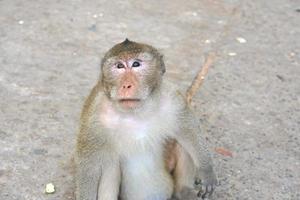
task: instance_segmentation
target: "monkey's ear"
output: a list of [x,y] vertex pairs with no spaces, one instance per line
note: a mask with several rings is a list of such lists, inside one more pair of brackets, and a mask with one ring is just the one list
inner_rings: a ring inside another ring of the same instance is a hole
[[162,73],[163,75],[166,71],[166,70],[164,62],[163,55],[160,55],[160,62]]

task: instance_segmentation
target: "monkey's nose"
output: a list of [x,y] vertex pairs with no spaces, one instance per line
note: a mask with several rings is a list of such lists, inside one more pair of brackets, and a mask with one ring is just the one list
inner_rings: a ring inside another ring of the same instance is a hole
[[123,85],[123,89],[127,89],[126,88],[128,89],[132,87],[132,85]]

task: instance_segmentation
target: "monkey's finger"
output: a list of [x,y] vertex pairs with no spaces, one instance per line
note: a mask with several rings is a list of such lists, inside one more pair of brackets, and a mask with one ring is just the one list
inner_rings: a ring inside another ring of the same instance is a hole
[[208,197],[211,197],[214,191],[214,186],[212,185],[209,186]]
[[206,186],[207,193],[207,197],[211,197],[212,193],[213,195],[214,190],[214,186],[213,185],[210,185]]
[[208,186],[206,186],[205,189],[204,193],[201,195],[201,199],[205,199],[207,197],[208,191]]
[[198,197],[202,198],[203,194],[205,194],[206,191],[202,186],[199,190],[199,192],[197,194]]
[[212,194],[214,190],[214,187],[211,185],[209,185],[205,187],[205,191],[202,195],[201,193],[200,195],[202,199],[207,199],[205,198],[211,197]]
[[201,185],[202,184],[202,180],[200,179],[196,179],[194,183],[196,186]]

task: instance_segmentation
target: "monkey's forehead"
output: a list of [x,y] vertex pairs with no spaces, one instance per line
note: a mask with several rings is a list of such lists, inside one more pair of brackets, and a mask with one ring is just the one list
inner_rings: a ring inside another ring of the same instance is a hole
[[110,54],[114,56],[119,55],[123,53],[132,53],[130,54],[139,53],[145,51],[149,51],[149,49],[145,46],[143,46],[139,44],[131,44],[125,45],[121,43],[122,44],[118,44],[111,48],[109,52],[110,52]]
[[122,42],[117,44],[110,49],[110,52],[115,55],[120,54],[122,52],[128,52],[137,53],[145,51],[155,51],[157,50],[153,47],[147,44],[140,43],[132,41],[131,41],[126,38],[126,40]]
[[154,49],[144,47],[142,48],[131,48],[127,46],[120,48],[112,48],[105,56],[106,58],[113,57],[123,57],[121,58],[128,57],[134,57],[143,54],[150,54],[154,55],[158,54],[158,51]]
[[150,61],[154,59],[154,55],[152,53],[146,52],[122,52],[117,55],[115,55],[105,56],[103,60],[104,63],[109,63],[119,61],[127,61],[133,59],[139,59],[143,61]]
[[157,55],[159,54],[157,50],[153,47],[147,44],[139,43],[126,39],[126,40],[114,46],[106,53],[105,58],[116,57],[120,57],[124,58],[129,57],[134,57],[143,53],[146,52],[153,55]]

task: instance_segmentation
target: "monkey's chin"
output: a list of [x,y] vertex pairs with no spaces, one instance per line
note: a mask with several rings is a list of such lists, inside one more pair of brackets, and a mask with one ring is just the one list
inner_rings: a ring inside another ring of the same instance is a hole
[[141,103],[141,100],[139,99],[120,99],[119,101],[118,99],[118,104],[119,104],[121,108],[126,109],[130,109],[128,110],[134,109],[139,107]]

